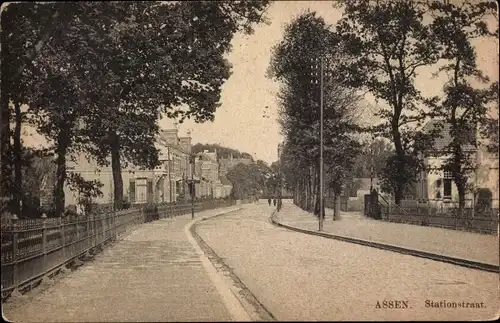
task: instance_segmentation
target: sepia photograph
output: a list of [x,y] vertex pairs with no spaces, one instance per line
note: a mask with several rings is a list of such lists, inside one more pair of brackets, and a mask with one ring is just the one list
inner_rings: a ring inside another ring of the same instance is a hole
[[0,6],[0,156],[1,298],[2,318],[8,322],[205,322],[296,321],[479,321],[500,320],[499,159],[499,6],[494,0],[347,0],[315,1],[226,0],[186,1],[132,1],[6,2]]

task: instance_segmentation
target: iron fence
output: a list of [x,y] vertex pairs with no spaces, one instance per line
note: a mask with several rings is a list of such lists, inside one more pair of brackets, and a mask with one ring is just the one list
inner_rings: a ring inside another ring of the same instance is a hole
[[456,205],[432,205],[428,203],[422,203],[418,201],[406,201],[400,205],[396,205],[383,198],[380,200],[374,199],[373,201],[366,197],[365,212],[366,215],[374,218],[392,222],[404,223],[445,228],[450,229],[489,234],[497,234],[499,222],[499,210],[495,208],[482,209],[467,207],[460,210]]
[[[192,204],[157,205],[154,211],[148,208],[137,207],[115,212],[108,212],[86,216],[70,216],[58,218],[23,219],[19,220],[13,219],[1,221],[1,287],[2,299],[7,296],[14,290],[22,290],[40,281],[43,277],[56,271],[64,265],[112,240],[134,225],[149,222],[159,218],[173,217],[190,213]],[[249,201],[223,200],[205,200],[194,203],[194,212],[245,203]]]

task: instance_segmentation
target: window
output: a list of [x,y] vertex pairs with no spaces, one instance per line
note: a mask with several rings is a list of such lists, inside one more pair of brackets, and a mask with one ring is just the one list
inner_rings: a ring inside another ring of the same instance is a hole
[[135,201],[135,193],[136,189],[135,184],[135,180],[132,180],[132,178],[129,182],[129,195],[130,203],[134,203]]
[[148,180],[147,183],[147,202],[149,203],[153,202],[153,182],[152,180]]
[[445,171],[443,175],[444,179],[443,180],[443,199],[451,199],[452,195],[452,175],[450,171]]

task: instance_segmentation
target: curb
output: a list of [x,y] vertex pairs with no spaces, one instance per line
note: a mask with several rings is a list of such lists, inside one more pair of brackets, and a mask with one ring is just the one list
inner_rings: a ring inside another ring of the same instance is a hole
[[395,252],[408,255],[432,260],[469,268],[488,272],[499,273],[500,271],[500,266],[464,259],[441,255],[418,250],[411,249],[365,240],[343,236],[320,232],[303,229],[283,224],[274,219],[276,212],[273,212],[270,217],[271,223],[279,227],[282,227],[292,231],[313,235],[335,240],[357,244],[379,249]]
[[[191,221],[185,228],[186,234],[190,234],[192,239],[195,241],[197,249],[199,248],[202,257],[206,257],[210,266],[210,270],[220,277],[225,275],[231,282],[223,282],[232,295],[239,304],[234,304],[234,299],[229,299],[226,306],[236,321],[276,321],[275,317],[267,309],[255,296],[233,271],[215,252],[201,237],[196,231],[197,226],[204,220],[216,218],[220,216],[227,215],[242,209],[242,208]],[[239,313],[241,310],[245,311],[245,314]],[[218,290],[223,294],[225,291]],[[220,283],[219,279],[216,280]]]

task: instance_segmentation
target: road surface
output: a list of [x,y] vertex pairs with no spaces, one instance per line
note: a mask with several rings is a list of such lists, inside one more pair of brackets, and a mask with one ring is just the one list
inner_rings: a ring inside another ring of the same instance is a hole
[[[197,232],[225,262],[256,297],[277,320],[455,320],[492,319],[497,317],[499,300],[498,295],[498,274],[490,273],[363,246],[289,231],[272,225],[269,221],[269,216],[273,208],[263,203],[254,208],[204,221],[197,226]],[[447,306],[463,306],[469,308],[443,308]]]

